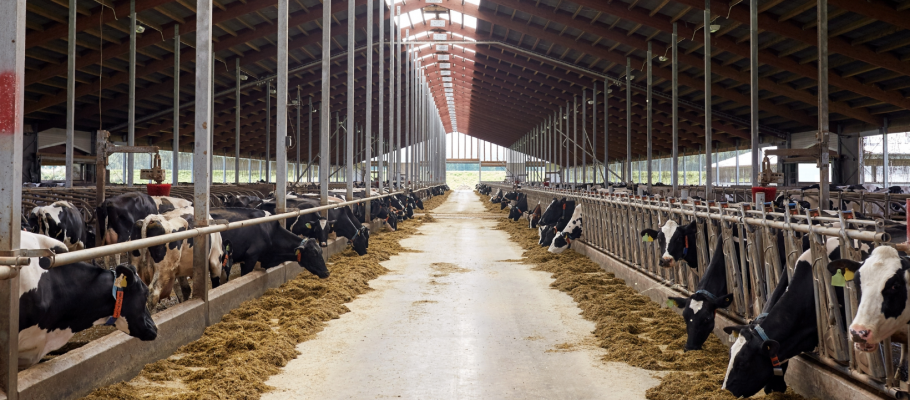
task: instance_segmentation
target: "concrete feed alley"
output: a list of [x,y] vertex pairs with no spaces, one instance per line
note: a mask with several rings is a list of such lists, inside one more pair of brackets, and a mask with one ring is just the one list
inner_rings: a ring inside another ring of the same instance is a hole
[[263,396],[264,400],[370,398],[447,399],[559,398],[572,399],[644,399],[645,390],[658,383],[651,372],[616,363],[600,362],[603,350],[594,345],[593,324],[578,315],[579,310],[569,296],[549,288],[550,273],[531,271],[527,265],[509,261],[521,258],[522,250],[501,231],[494,230],[495,220],[483,217],[483,208],[472,191],[458,191],[433,213],[439,222],[422,225],[420,233],[401,242],[412,250],[382,264],[392,271],[370,283],[375,290],[346,305],[353,311],[332,322],[315,339],[297,345],[302,354],[266,383],[277,389]]

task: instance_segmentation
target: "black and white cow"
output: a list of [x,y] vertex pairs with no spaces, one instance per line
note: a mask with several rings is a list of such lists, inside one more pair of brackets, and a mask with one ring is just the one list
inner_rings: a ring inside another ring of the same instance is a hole
[[695,220],[682,227],[674,220],[669,220],[664,223],[659,232],[652,229],[646,229],[642,231],[642,238],[647,237],[652,241],[656,238],[661,250],[663,250],[661,258],[658,263],[659,267],[673,268],[679,260],[685,260],[687,264],[690,268],[698,268],[698,257],[695,248],[697,241],[697,226]]
[[[111,270],[99,268],[87,263],[77,263],[50,268],[46,258],[32,258],[30,263],[19,271],[19,304],[18,367],[24,369],[39,362],[46,354],[65,345],[74,334],[100,324],[112,324],[122,332],[145,341],[157,338],[157,328],[146,306],[148,290],[132,266],[126,264],[120,265]],[[22,231],[19,245],[23,249],[51,249],[57,253],[66,252],[65,244],[51,238]],[[116,315],[117,296],[121,296],[120,313]],[[118,280],[121,287],[120,295],[115,284]]]
[[[241,275],[245,275],[252,271],[258,262],[263,269],[272,268],[286,262],[296,261],[299,265],[320,278],[329,278],[329,273],[322,255],[322,251],[316,239],[301,239],[283,227],[276,221],[222,232],[223,257],[221,264],[229,269],[233,263],[241,263]],[[244,208],[227,208],[225,209],[212,209],[211,214],[212,218],[233,222],[265,217],[269,214],[264,211]]]
[[[684,351],[700,350],[714,329],[716,310],[728,308],[733,302],[734,295],[728,292],[726,277],[726,266],[723,251],[723,241],[718,240],[714,254],[696,287],[696,292],[688,297],[670,297],[669,300],[679,308],[683,308],[683,317],[686,323],[687,331],[687,341],[684,347]],[[694,264],[689,264],[697,268],[697,259]]]
[[[326,247],[328,236],[326,225],[328,221],[318,213],[310,213],[291,218],[284,221],[284,227],[296,235],[311,238],[316,238],[322,247]],[[286,207],[289,209],[294,208],[302,210],[319,207],[321,203],[315,199],[298,197],[286,199]],[[260,204],[257,208],[265,211],[271,214],[276,214],[276,209],[277,205],[273,199]]]
[[[807,250],[799,258],[786,290],[761,319],[755,324],[725,327],[724,331],[730,334],[735,333],[737,338],[731,348],[730,359],[723,384],[723,388],[729,391],[736,397],[750,397],[764,388],[767,393],[786,390],[786,384],[775,376],[781,376],[787,371],[785,361],[801,353],[813,351],[818,344],[818,337],[813,286],[812,257],[811,251]],[[839,239],[830,237],[826,243],[828,256],[832,261],[840,258]]]
[[178,208],[192,207],[192,202],[178,198],[162,196],[150,196],[144,193],[136,192],[130,192],[106,199],[97,209],[96,214],[101,228],[102,244],[122,243],[128,240],[135,221],[153,214],[162,214]]
[[848,328],[856,350],[867,352],[875,350],[882,340],[905,328],[910,320],[910,296],[908,296],[908,282],[910,282],[910,260],[900,255],[893,247],[881,246],[872,251],[872,255],[861,264],[850,260],[839,260],[830,264],[829,267],[855,271],[854,279],[859,287],[861,296],[856,315]]
[[[538,227],[540,236],[539,246],[549,247],[558,233],[562,231],[570,222],[576,207],[575,201],[570,201],[562,198],[557,205],[556,211],[557,217],[555,221],[544,226],[542,222]],[[543,214],[546,216],[546,212]]]
[[542,211],[541,206],[539,202],[531,212],[524,213],[524,215],[529,222],[529,228],[532,229],[537,228],[539,222],[542,216]]
[[369,244],[369,229],[358,222],[352,211],[349,207],[342,207],[329,210],[329,219],[331,223],[331,232],[336,233],[336,236],[345,237],[358,255],[362,256],[366,254]]
[[518,194],[516,204],[512,206],[509,213],[508,218],[513,221],[518,221],[523,215],[527,214],[529,210],[528,205],[527,199],[527,195],[523,194]]
[[264,201],[257,196],[251,195],[237,195],[229,193],[222,196],[222,202],[225,207],[232,208],[241,207],[252,208],[256,208]]
[[578,239],[582,236],[582,225],[583,219],[581,206],[577,206],[574,210],[572,216],[567,224],[553,239],[548,249],[549,253],[559,254],[571,246],[571,242]]
[[492,196],[491,195],[490,201],[493,203],[499,203],[502,201],[503,193],[502,189],[497,189],[496,193]]
[[48,206],[41,206],[33,208],[29,214],[28,226],[32,228],[31,232],[51,237],[63,242],[70,251],[79,250],[95,245],[88,242],[86,226],[79,210],[68,201],[58,201]]

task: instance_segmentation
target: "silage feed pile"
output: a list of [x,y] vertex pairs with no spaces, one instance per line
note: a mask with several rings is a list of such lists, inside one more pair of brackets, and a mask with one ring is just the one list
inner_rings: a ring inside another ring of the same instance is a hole
[[[329,258],[330,278],[320,280],[305,271],[296,278],[277,288],[268,290],[262,297],[245,302],[225,316],[222,321],[207,328],[201,338],[180,348],[172,357],[146,365],[138,376],[127,382],[122,382],[98,389],[83,399],[90,400],[128,400],[259,399],[261,394],[271,389],[264,382],[288,362],[301,354],[295,348],[296,344],[311,339],[324,328],[326,322],[350,311],[345,305],[357,296],[370,290],[368,282],[389,271],[379,263],[399,253],[409,251],[398,244],[401,240],[416,233],[418,227],[427,221],[422,217],[399,223],[397,232],[371,233],[369,253],[361,258],[350,248]],[[427,211],[443,203],[450,192],[443,196],[437,196],[424,203]]]
[[[552,273],[555,280],[550,286],[571,296],[581,310],[581,316],[596,323],[594,334],[599,346],[608,350],[602,361],[622,362],[632,366],[654,371],[668,371],[662,377],[659,385],[647,391],[647,398],[653,400],[718,400],[735,399],[730,393],[721,388],[729,358],[729,351],[713,334],[706,343],[702,351],[683,352],[686,339],[686,326],[681,316],[642,295],[583,255],[570,251],[558,255],[549,253],[546,248],[538,245],[539,236],[536,229],[529,229],[526,220],[514,222],[502,217],[496,228],[504,231],[525,250],[522,262],[533,266],[532,269]],[[508,207],[500,212],[498,204],[490,203],[489,196],[479,196],[490,212],[508,214]],[[803,398],[790,390],[785,394],[774,394],[764,398],[782,400],[794,400]]]

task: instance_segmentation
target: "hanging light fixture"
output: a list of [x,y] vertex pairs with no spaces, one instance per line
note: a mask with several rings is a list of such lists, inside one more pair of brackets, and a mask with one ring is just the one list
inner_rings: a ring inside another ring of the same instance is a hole
[[711,24],[710,27],[710,32],[713,33],[714,33],[720,30],[720,25],[718,24]]
[[141,25],[137,24],[136,29],[136,33],[140,34],[144,33],[145,29],[145,27]]

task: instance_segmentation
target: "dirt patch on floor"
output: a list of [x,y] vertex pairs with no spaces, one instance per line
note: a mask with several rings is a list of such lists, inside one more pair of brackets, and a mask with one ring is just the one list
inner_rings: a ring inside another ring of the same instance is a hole
[[[171,357],[145,366],[139,376],[127,382],[122,382],[95,390],[85,399],[151,399],[155,400],[170,399],[258,399],[262,393],[271,389],[263,382],[299,354],[295,347],[297,343],[314,338],[324,327],[326,322],[350,311],[344,304],[370,289],[368,282],[388,271],[380,263],[405,250],[398,242],[413,234],[425,220],[419,218],[401,222],[397,231],[372,234],[368,255],[360,257],[351,248],[330,258],[330,278],[322,280],[305,273],[277,288],[268,290],[262,297],[245,302],[225,316],[222,321],[207,328],[201,339],[182,347]],[[437,207],[439,203],[424,206],[428,208]]]
[[[596,345],[608,350],[602,360],[606,362],[621,362],[640,368],[656,371],[672,371],[662,377],[659,385],[647,391],[647,398],[653,400],[676,400],[680,399],[713,400],[735,399],[732,395],[721,388],[729,358],[729,351],[713,334],[706,343],[702,351],[683,352],[686,339],[686,327],[682,317],[654,302],[625,285],[624,281],[605,271],[587,257],[571,251],[557,255],[547,252],[547,248],[538,245],[539,236],[536,229],[529,229],[526,224],[501,218],[496,227],[508,233],[511,239],[525,249],[523,262],[532,265],[532,269],[551,273],[555,280],[550,286],[571,296],[577,304],[584,318],[595,322]],[[478,196],[490,212],[506,214],[508,209],[499,211],[499,204],[489,203],[489,196]],[[790,390],[785,394],[775,394],[764,397],[769,399],[790,400],[803,398]],[[572,351],[573,345],[564,342],[548,352]]]
[[447,276],[451,273],[461,273],[470,272],[470,269],[462,268],[455,264],[449,263],[442,262],[438,263],[433,263],[429,266],[436,272],[430,275],[436,278]]

